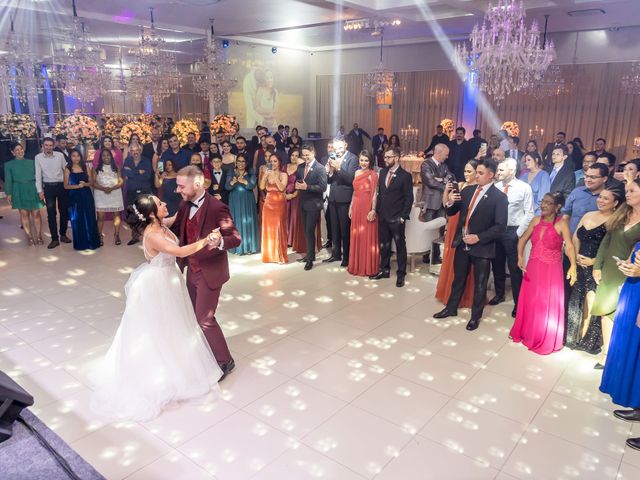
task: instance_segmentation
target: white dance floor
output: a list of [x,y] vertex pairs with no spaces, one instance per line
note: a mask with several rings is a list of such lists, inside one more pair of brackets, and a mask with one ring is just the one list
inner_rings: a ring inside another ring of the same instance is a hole
[[104,352],[117,328],[124,305],[123,287],[131,271],[144,260],[141,247],[114,246],[109,223],[104,247],[95,252],[76,252],[67,244],[53,250],[26,245],[16,214],[3,207],[0,223],[0,367],[35,397],[34,412],[109,480],[290,479],[373,480],[520,479],[640,479],[640,453],[624,449],[627,436],[640,436],[640,427],[613,419],[610,398],[598,392],[600,373],[593,370],[594,358],[567,350],[544,358],[508,341],[512,304],[486,308],[486,320],[472,334],[464,329],[469,313],[461,310],[461,320],[436,321],[430,316],[442,307],[433,299],[436,280],[422,269],[408,275],[406,288],[396,289],[394,278],[377,282],[349,276],[343,268],[319,264],[309,273],[291,258],[288,266],[262,265],[259,256],[231,257],[232,279],[223,290],[218,316],[235,357],[237,369],[221,383],[222,399],[182,405],[145,424],[114,422],[93,416],[88,407],[90,391],[83,371],[89,361]]

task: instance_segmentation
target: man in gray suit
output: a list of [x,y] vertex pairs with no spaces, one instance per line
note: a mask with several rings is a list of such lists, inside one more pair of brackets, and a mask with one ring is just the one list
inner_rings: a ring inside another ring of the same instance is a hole
[[[444,190],[447,182],[452,180],[453,176],[450,172],[445,162],[449,154],[449,147],[444,144],[437,144],[434,148],[432,157],[425,159],[421,166],[421,176],[422,190],[420,198],[421,209],[420,220],[424,222],[428,222],[437,218],[446,216],[442,200]],[[441,263],[440,252],[437,244],[432,246],[433,258],[433,263]],[[429,263],[430,261],[428,253],[423,256],[423,262]]]

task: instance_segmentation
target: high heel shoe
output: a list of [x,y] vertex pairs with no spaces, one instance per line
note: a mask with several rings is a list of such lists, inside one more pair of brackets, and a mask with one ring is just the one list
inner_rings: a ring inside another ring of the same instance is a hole
[[36,244],[39,245],[43,245],[44,243],[42,237],[38,237],[36,240]]
[[30,237],[28,237],[28,245],[30,246],[34,246],[36,244],[34,239]]
[[119,235],[116,234],[115,237],[115,245],[121,245],[122,242],[121,241]]

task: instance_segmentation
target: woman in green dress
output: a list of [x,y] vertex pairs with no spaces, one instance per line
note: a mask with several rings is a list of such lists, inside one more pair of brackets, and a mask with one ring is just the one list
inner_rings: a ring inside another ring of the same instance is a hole
[[593,277],[598,286],[596,291],[591,316],[602,316],[603,352],[607,351],[613,326],[613,319],[621,288],[627,277],[617,268],[618,259],[623,260],[629,258],[634,246],[640,239],[640,180],[636,179],[627,186],[626,193],[626,203],[617,208],[605,224],[607,233],[600,245],[596,259],[593,266]]
[[[35,183],[35,161],[31,159],[26,159],[24,147],[19,142],[12,145],[11,150],[15,158],[5,164],[5,189],[8,201],[12,208],[19,210],[22,228],[27,236],[29,245],[42,245],[42,218],[40,209],[44,206],[38,195]],[[31,222],[34,226],[35,234],[32,235]]]

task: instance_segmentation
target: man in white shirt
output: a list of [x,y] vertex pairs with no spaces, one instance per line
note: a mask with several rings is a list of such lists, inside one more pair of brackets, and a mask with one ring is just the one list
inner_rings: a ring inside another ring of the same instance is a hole
[[[64,187],[64,170],[66,166],[65,156],[60,152],[54,151],[55,144],[53,138],[45,138],[43,142],[43,152],[35,155],[36,187],[40,199],[45,201],[49,228],[52,239],[48,246],[49,250],[57,247],[61,243],[72,243],[66,235],[69,218],[69,200],[68,193]],[[59,235],[56,216],[58,211],[60,216]]]
[[508,213],[507,230],[496,240],[496,254],[492,261],[492,267],[494,278],[496,296],[489,301],[489,305],[497,305],[505,300],[505,292],[506,275],[505,262],[508,266],[511,280],[512,292],[515,305],[511,315],[515,317],[517,307],[518,298],[522,282],[522,272],[518,267],[518,258],[517,247],[519,239],[527,229],[534,216],[534,204],[532,190],[529,184],[516,178],[517,163],[515,159],[508,158],[498,165],[496,177],[498,181],[496,188],[506,194],[508,199]]

